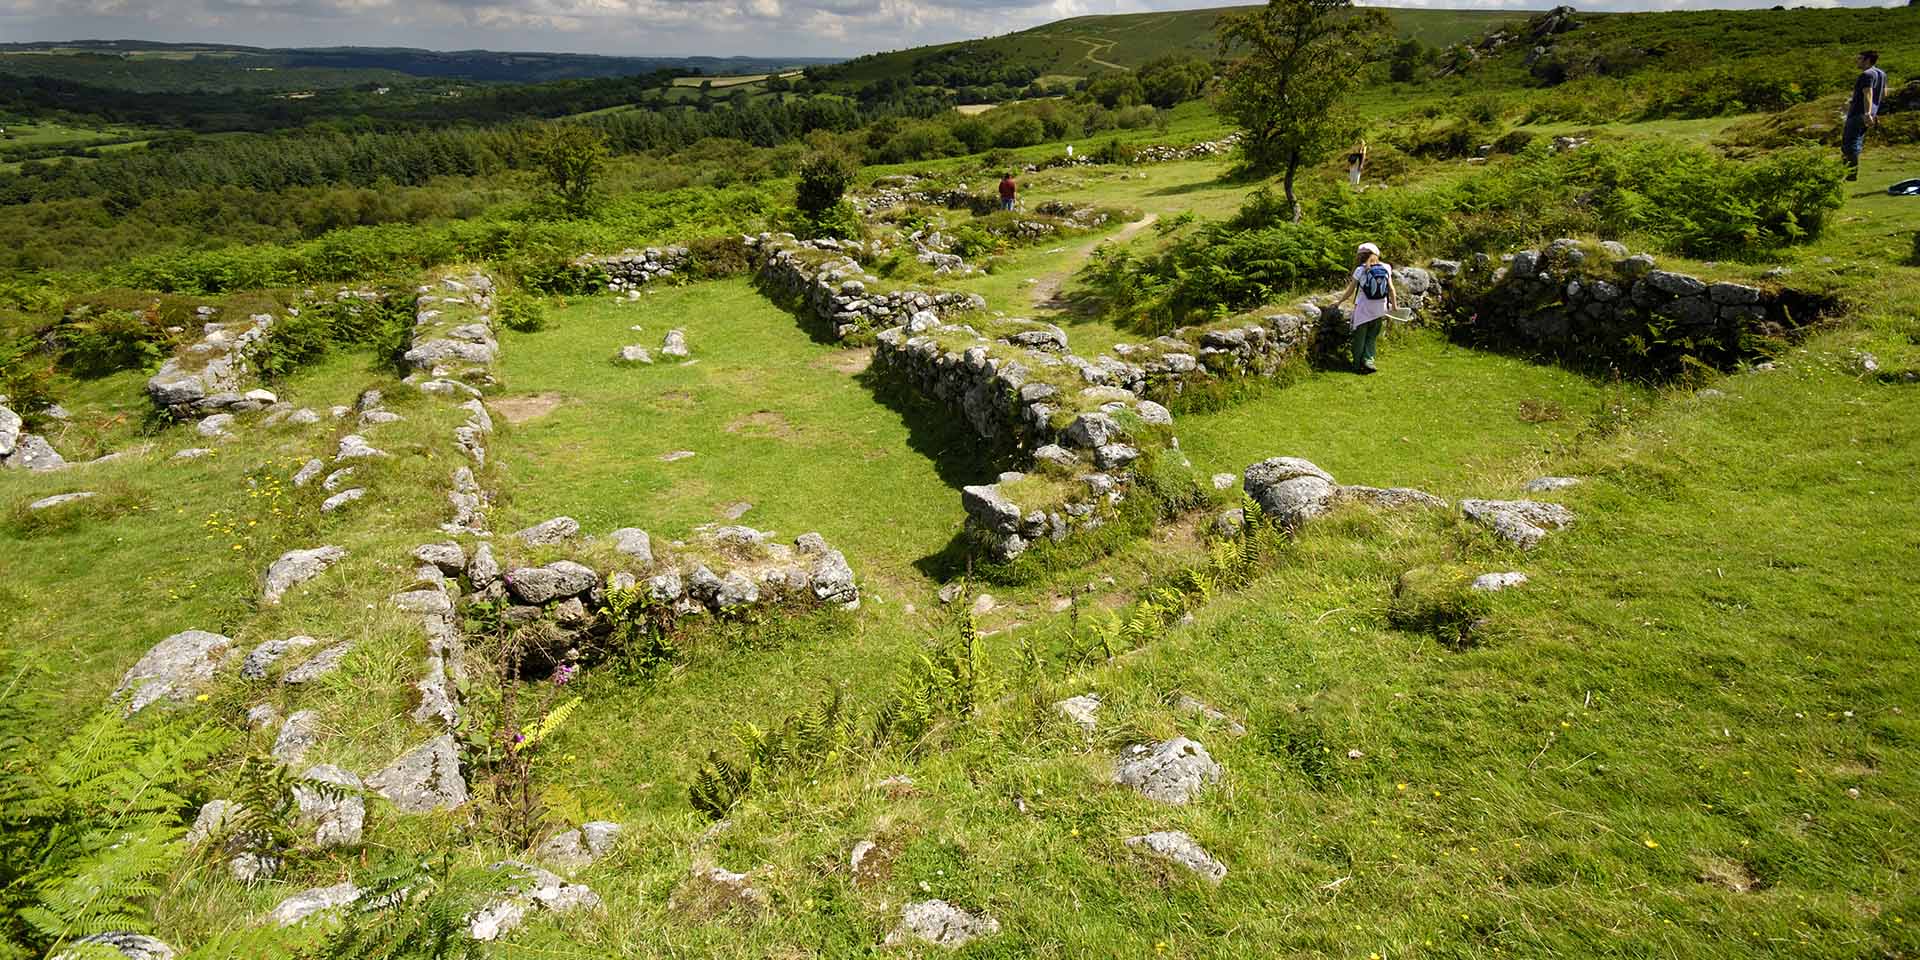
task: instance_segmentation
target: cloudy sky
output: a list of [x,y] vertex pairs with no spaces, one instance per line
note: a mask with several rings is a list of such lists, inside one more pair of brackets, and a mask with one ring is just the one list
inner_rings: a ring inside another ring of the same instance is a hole
[[[842,56],[1008,32],[1071,16],[1222,5],[1233,0],[0,0],[0,40],[137,39],[173,41],[214,41],[268,46],[397,45],[444,49],[540,50],[629,55],[685,55]],[[1780,0],[1589,0],[1581,9],[1673,9],[1687,7],[1770,6]],[[1551,2],[1511,0],[1399,0],[1403,5],[1498,8],[1546,8]],[[1871,5],[1865,0],[1841,0],[1846,5]]]

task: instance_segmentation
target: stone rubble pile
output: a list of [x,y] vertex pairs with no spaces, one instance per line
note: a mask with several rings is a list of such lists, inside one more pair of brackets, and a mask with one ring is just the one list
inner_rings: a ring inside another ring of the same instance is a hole
[[261,348],[276,318],[269,314],[255,314],[245,324],[213,322],[204,323],[202,339],[183,348],[176,356],[169,358],[147,382],[146,393],[156,407],[174,417],[182,419],[224,411],[240,412],[264,409],[277,401],[272,392],[246,387],[258,377],[252,357]]
[[670,279],[686,271],[691,259],[690,251],[682,246],[632,248],[613,255],[582,255],[571,262],[574,270],[587,278],[589,283],[603,283],[606,289],[613,292],[635,290],[655,281]]
[[[816,533],[802,534],[789,544],[777,542],[772,533],[734,525],[700,528],[688,540],[658,543],[641,530],[623,527],[606,537],[618,558],[605,573],[575,559],[556,560],[537,566],[495,561],[490,545],[481,544],[465,571],[472,598],[505,601],[502,618],[515,625],[550,618],[571,646],[590,649],[609,625],[600,618],[610,589],[636,590],[643,601],[679,617],[740,614],[750,609],[787,604],[830,604],[853,610],[861,598],[854,574],[844,555]],[[530,546],[576,546],[584,549],[575,556],[588,559],[589,539],[578,537],[579,525],[563,516],[520,532],[514,538]]]

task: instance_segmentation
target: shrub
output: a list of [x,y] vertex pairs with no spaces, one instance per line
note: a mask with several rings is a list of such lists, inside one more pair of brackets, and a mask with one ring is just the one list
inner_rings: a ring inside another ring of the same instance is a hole
[[1431,634],[1448,646],[1461,647],[1472,645],[1474,628],[1490,611],[1489,593],[1471,589],[1472,576],[1462,568],[1448,563],[1413,568],[1403,573],[1397,582],[1388,612],[1389,623],[1397,629]]
[[172,339],[160,318],[157,303],[140,310],[110,310],[91,311],[83,307],[58,331],[62,362],[78,376],[100,376],[126,369],[152,370],[158,367],[167,356]]
[[546,305],[543,300],[518,291],[512,291],[499,295],[496,307],[496,314],[503,326],[516,332],[527,333],[537,332],[545,327],[547,319]]
[[52,393],[53,375],[53,362],[38,353],[38,343],[30,338],[22,338],[10,343],[0,342],[0,393],[8,397],[7,406],[23,416],[44,410],[56,402]]
[[719,237],[706,237],[695,239],[687,245],[690,256],[690,271],[696,279],[718,279],[743,275],[751,271],[752,261],[749,248],[739,236],[728,235]]
[[396,349],[404,340],[413,320],[409,298],[387,296],[367,301],[356,297],[310,301],[280,313],[262,344],[256,359],[262,378],[271,381],[281,379],[297,369],[319,359],[336,346],[367,345],[385,352]]

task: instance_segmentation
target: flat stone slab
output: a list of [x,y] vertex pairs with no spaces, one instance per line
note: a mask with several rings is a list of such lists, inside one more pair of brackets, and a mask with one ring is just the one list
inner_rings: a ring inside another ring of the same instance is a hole
[[294,925],[314,915],[353,904],[361,897],[362,891],[351,882],[343,882],[332,886],[311,888],[287,897],[268,914],[267,921],[282,927]]
[[566,831],[549,838],[531,851],[534,857],[570,874],[584,868],[611,850],[622,829],[619,824],[605,821],[585,823],[580,828]]
[[351,503],[362,499],[367,492],[365,488],[350,488],[327,498],[321,505],[320,509],[324,513],[331,513]]
[[72,948],[55,955],[51,960],[79,960],[83,957],[99,957],[101,948],[117,952],[127,960],[174,960],[176,952],[170,945],[154,937],[128,932],[107,932],[82,937],[70,942]]
[[548,912],[564,913],[583,908],[593,909],[602,906],[601,897],[584,884],[569,884],[550,872],[518,861],[505,861],[493,865],[494,869],[508,872],[513,878],[506,895],[487,904],[469,918],[468,936],[473,940],[487,942],[495,940],[521,925],[530,913],[537,909]]
[[423,743],[402,755],[388,766],[367,779],[366,786],[390,801],[403,813],[420,813],[457,808],[468,801],[468,789],[459,767],[458,749],[451,734],[443,734]]
[[242,677],[248,679],[265,679],[274,663],[288,653],[319,644],[320,640],[308,635],[297,635],[283,639],[267,641],[255,647],[243,660],[240,670]]
[[[296,488],[303,488],[325,470],[325,462],[318,458],[311,458],[293,475],[292,482]],[[175,459],[179,458],[182,454],[176,454]],[[187,451],[182,451],[183,455]]]
[[98,493],[89,491],[84,491],[50,496],[28,504],[28,510],[35,511],[51,509],[68,504],[82,501],[96,497]]
[[939,899],[909,903],[903,906],[900,923],[884,940],[886,946],[899,946],[918,941],[951,949],[960,947],[979,938],[996,934],[1000,931],[999,921],[987,914],[970,912]]
[[130,696],[124,711],[129,715],[161,700],[184,701],[201,684],[211,679],[233,649],[231,638],[205,631],[189,630],[168,637],[151,648],[124,676],[112,695],[115,700],[124,695]]
[[563,543],[576,537],[581,529],[579,523],[571,517],[562,516],[553,518],[536,525],[515,532],[513,536],[529,546],[543,546]]
[[1091,733],[1096,730],[1098,721],[1097,714],[1102,704],[1101,697],[1090,693],[1058,701],[1053,705],[1056,711],[1075,723],[1085,731]]
[[319,742],[319,718],[317,712],[312,710],[300,710],[290,715],[284,723],[269,754],[281,763],[291,765],[299,762],[308,750]]
[[1123,843],[1156,858],[1190,870],[1212,884],[1220,884],[1227,872],[1226,866],[1211,854],[1187,833],[1176,831],[1161,831],[1127,838]]
[[1528,582],[1528,577],[1523,573],[1515,571],[1481,574],[1470,583],[1470,589],[1486,592],[1495,592],[1519,586]]
[[1470,499],[1459,502],[1462,512],[1469,520],[1489,528],[1497,535],[1524,550],[1532,550],[1552,529],[1562,529],[1574,523],[1574,514],[1562,505],[1528,500],[1500,501]]
[[1533,479],[1524,485],[1524,491],[1530,493],[1539,493],[1556,491],[1578,485],[1583,481],[1576,477],[1554,476],[1546,476]]
[[349,555],[342,547],[328,545],[315,548],[288,551],[270,565],[266,573],[263,601],[268,604],[277,604],[291,588],[318,576],[335,563]]
[[301,774],[301,780],[329,784],[333,790],[322,789],[312,784],[295,785],[294,790],[300,824],[315,827],[315,845],[321,848],[358,845],[361,841],[365,815],[364,785],[356,775],[336,766],[323,764],[311,767]]
[[389,455],[372,446],[367,439],[357,434],[349,434],[339,441],[335,458],[335,462],[357,459],[384,457]]
[[299,685],[317,680],[334,672],[355,645],[355,641],[349,639],[334,644],[322,650],[306,661],[290,670],[282,678],[283,682],[292,685]]

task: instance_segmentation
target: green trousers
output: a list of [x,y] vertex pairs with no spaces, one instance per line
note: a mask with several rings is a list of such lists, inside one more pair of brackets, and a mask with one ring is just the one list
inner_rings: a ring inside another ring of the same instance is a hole
[[1384,318],[1377,318],[1353,329],[1351,343],[1352,362],[1356,368],[1373,369],[1376,343],[1384,323]]

